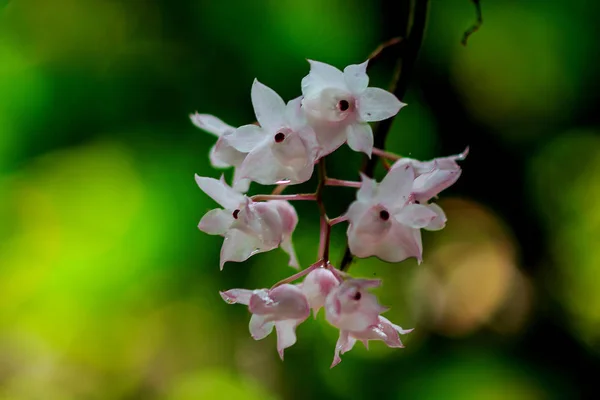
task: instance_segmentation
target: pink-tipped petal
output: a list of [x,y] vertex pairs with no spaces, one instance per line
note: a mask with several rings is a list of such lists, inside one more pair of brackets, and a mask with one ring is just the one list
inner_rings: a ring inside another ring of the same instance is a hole
[[401,108],[406,105],[397,99],[396,96],[391,93],[380,88],[369,87],[363,91],[358,100],[358,109],[360,119],[365,122],[372,122],[384,120],[396,115]]
[[275,325],[277,336],[277,349],[282,361],[284,358],[284,350],[289,347],[290,347],[296,343],[297,339],[295,331],[298,323],[296,320],[285,320],[281,321],[276,321]]
[[231,289],[224,292],[219,292],[224,301],[230,304],[239,304],[248,305],[253,292],[252,290],[244,289]]

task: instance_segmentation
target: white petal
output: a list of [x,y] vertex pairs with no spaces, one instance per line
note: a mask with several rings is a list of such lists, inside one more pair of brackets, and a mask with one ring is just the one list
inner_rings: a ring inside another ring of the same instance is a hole
[[255,79],[252,86],[251,94],[252,102],[257,120],[262,127],[270,132],[280,128],[283,124],[285,113],[285,103],[279,95],[272,89],[261,83]]
[[239,166],[244,159],[247,153],[241,152],[236,149],[231,145],[229,140],[236,131],[231,131],[226,133],[218,139],[214,147],[214,157],[220,161],[230,166]]
[[251,235],[249,235],[237,229],[231,229],[225,236],[220,255],[220,268],[223,269],[224,264],[229,261],[237,262],[241,262],[246,260],[253,255],[259,252],[266,251],[262,246],[262,244],[259,239]]
[[363,121],[368,122],[380,121],[396,115],[401,108],[406,105],[400,101],[391,93],[380,88],[374,88],[370,87],[363,92],[358,99],[358,107],[360,119]]
[[228,143],[238,151],[244,153],[248,153],[269,138],[267,132],[258,126],[251,124],[242,126],[236,129],[233,134],[228,136]]
[[285,251],[289,256],[289,260],[288,265],[296,269],[300,268],[299,267],[299,264],[297,258],[293,245],[291,237],[288,237],[282,241],[280,245],[281,249]]
[[361,186],[357,192],[357,200],[367,202],[371,200],[375,194],[377,187],[377,182],[373,179],[368,177],[368,176],[361,172],[360,174],[361,180]]
[[398,223],[393,223],[391,228],[387,233],[386,237],[381,240],[376,250],[376,256],[381,259],[388,262],[399,262],[409,258],[414,257],[420,262],[422,259],[422,252],[421,231],[418,229],[414,229]]
[[251,336],[256,340],[262,340],[272,332],[274,325],[273,321],[267,321],[268,316],[264,316],[258,315],[253,314],[250,320],[249,324],[249,328]]
[[397,221],[402,224],[412,228],[418,229],[426,227],[431,224],[432,221],[438,217],[438,214],[428,207],[429,206],[418,204],[409,204],[404,207],[397,213],[394,216]]
[[374,140],[373,134],[371,126],[367,123],[356,123],[350,124],[347,128],[347,143],[351,149],[358,152],[362,152],[366,154],[370,157],[372,152]]
[[263,143],[247,155],[244,161],[237,170],[237,179],[246,178],[261,184],[266,185],[276,184],[277,182],[291,178],[286,174],[287,169],[282,166],[272,153],[271,148],[267,143]]
[[209,133],[220,136],[229,131],[233,131],[235,128],[225,123],[221,120],[213,115],[205,114],[196,113],[189,116],[193,124],[199,128],[204,130]]
[[249,189],[251,182],[251,180],[247,179],[240,179],[237,177],[239,168],[236,168],[234,172],[234,178],[233,188],[237,191],[241,193],[246,193]]
[[229,163],[225,162],[220,158],[218,153],[216,152],[217,148],[216,144],[211,147],[211,148],[209,152],[209,158],[211,165],[212,166],[219,169],[232,167]]
[[349,335],[349,332],[345,330],[340,330],[340,335],[336,344],[334,358],[330,368],[334,367],[341,362],[340,354],[344,354],[346,352],[351,350],[356,343],[356,339]]
[[223,177],[219,180],[213,178],[201,177],[196,174],[195,177],[197,183],[201,190],[218,203],[225,209],[236,209],[240,203],[244,202],[244,195],[243,195],[227,185],[224,181]]
[[440,230],[444,228],[447,220],[446,216],[444,212],[440,206],[434,203],[432,203],[427,205],[428,208],[436,214],[436,218],[433,219],[424,229],[432,231]]
[[369,78],[366,72],[369,59],[361,64],[347,66],[344,70],[344,78],[347,85],[350,90],[355,94],[359,94],[364,91],[367,87],[369,82]]
[[389,212],[390,211],[395,208],[403,207],[411,191],[414,179],[414,172],[410,164],[403,167],[390,170],[379,185],[377,189],[377,200],[387,207]]
[[284,356],[284,349],[290,347],[295,344],[297,340],[295,331],[297,326],[298,322],[297,320],[284,320],[280,321],[276,321],[275,325],[277,336],[277,349],[281,359],[283,360]]
[[437,195],[442,191],[456,182],[460,176],[462,171],[459,169],[450,170],[434,169],[433,171],[422,174],[415,179],[413,186],[413,191],[417,200],[421,202],[426,202]]
[[307,94],[317,92],[323,89],[331,87],[337,88],[346,89],[343,72],[331,65],[316,61],[308,60],[310,67],[310,71],[308,75],[303,78],[301,82],[302,93],[305,97]]
[[213,209],[206,213],[202,218],[198,226],[200,230],[208,234],[217,235],[221,235],[227,232],[231,225],[234,220],[231,212],[220,209]]

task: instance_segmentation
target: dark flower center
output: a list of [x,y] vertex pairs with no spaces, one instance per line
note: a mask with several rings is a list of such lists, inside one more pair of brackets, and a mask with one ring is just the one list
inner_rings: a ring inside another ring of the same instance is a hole
[[277,143],[281,143],[285,138],[285,134],[281,132],[278,132],[274,137],[275,142]]
[[340,100],[338,104],[341,111],[345,111],[349,109],[350,105],[348,101],[346,100]]
[[379,214],[380,218],[385,221],[387,221],[390,217],[390,215],[388,211],[386,210],[381,210]]
[[237,209],[233,211],[232,215],[234,219],[238,219],[238,215],[240,211],[241,210]]
[[358,301],[359,300],[360,300],[362,296],[361,293],[362,292],[358,292],[358,291],[354,294],[353,299]]

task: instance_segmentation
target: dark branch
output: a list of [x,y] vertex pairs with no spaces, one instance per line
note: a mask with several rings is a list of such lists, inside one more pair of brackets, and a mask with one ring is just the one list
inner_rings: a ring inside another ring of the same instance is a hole
[[474,3],[476,10],[476,22],[468,30],[464,32],[463,37],[461,42],[465,47],[469,38],[472,34],[479,30],[483,22],[480,0],[470,0]]
[[[403,100],[406,93],[419,51],[422,45],[427,19],[429,0],[414,0],[411,4],[412,11],[406,14],[406,20],[399,24],[400,27],[411,26],[406,40],[402,42],[404,46],[398,57],[390,91],[395,94],[398,99]],[[393,122],[393,117],[379,123],[374,130],[374,147],[385,149],[385,142]],[[369,159],[365,157],[362,170],[367,176],[372,177],[379,158],[375,154]],[[344,271],[348,269],[354,258],[347,247],[340,265],[340,269]],[[400,32],[400,36],[405,36],[405,32]],[[412,26],[410,23],[410,18],[412,14]]]

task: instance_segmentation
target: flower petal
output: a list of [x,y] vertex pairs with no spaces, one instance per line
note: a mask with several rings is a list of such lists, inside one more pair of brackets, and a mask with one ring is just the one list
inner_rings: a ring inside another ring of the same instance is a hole
[[344,77],[346,84],[351,91],[355,94],[359,94],[364,91],[367,87],[369,82],[369,78],[366,72],[369,59],[361,64],[356,64],[347,66],[344,70]]
[[328,64],[312,60],[308,60],[310,67],[310,73],[302,79],[301,84],[302,93],[305,97],[310,94],[330,87],[346,89],[343,72],[336,68]]
[[253,314],[250,320],[249,325],[249,330],[251,335],[253,339],[258,340],[262,340],[271,333],[275,324],[271,321],[265,316]]
[[271,148],[267,143],[263,143],[248,154],[244,161],[237,170],[237,179],[246,178],[261,184],[266,185],[275,184],[285,179],[289,179],[287,174],[288,170],[283,166],[279,162],[272,153]]
[[260,240],[254,236],[245,233],[237,229],[232,229],[227,232],[220,253],[220,269],[222,270],[225,263],[229,261],[237,262],[241,262],[246,260],[254,254],[270,250],[275,247],[269,248],[264,248]]
[[456,182],[460,176],[462,171],[459,169],[450,170],[434,169],[433,171],[422,174],[415,179],[413,186],[413,192],[417,200],[421,202],[426,202],[437,195],[442,191]]
[[423,228],[429,225],[434,219],[438,217],[438,214],[427,206],[419,204],[409,204],[402,208],[398,213],[394,214],[395,219],[400,223],[409,227],[417,229]]
[[239,304],[248,305],[253,292],[252,290],[244,289],[231,289],[224,292],[219,292],[224,301],[230,304]]
[[235,128],[225,123],[221,120],[213,115],[205,114],[200,114],[196,112],[196,113],[190,115],[190,118],[193,124],[199,128],[209,133],[219,136],[223,135],[226,132],[235,130]]
[[288,284],[284,284],[268,291],[255,291],[250,300],[249,305],[249,309],[253,314],[262,315],[269,315],[271,320],[278,321],[288,319],[295,319],[303,320],[307,318],[310,312],[308,301],[302,290],[295,285]]
[[390,170],[378,186],[377,191],[377,200],[389,210],[387,211],[392,211],[394,208],[403,207],[407,200],[412,188],[414,179],[414,171],[410,165],[406,165],[405,167]]
[[288,265],[296,269],[299,269],[299,265],[292,241],[291,237],[287,237],[281,242],[280,246],[282,250],[286,252],[289,256],[289,258]]
[[346,352],[351,350],[356,342],[356,339],[350,336],[348,331],[340,330],[340,335],[336,344],[335,348],[334,359],[330,367],[331,369],[341,362],[340,354],[344,354]]
[[358,106],[359,116],[362,121],[367,122],[381,121],[396,115],[401,108],[406,105],[397,99],[396,96],[391,93],[380,88],[368,87],[370,88],[365,89],[358,99]]
[[195,179],[200,189],[225,209],[236,209],[240,204],[244,202],[244,195],[238,192],[226,184],[223,175],[220,180],[207,177],[202,177],[196,174]]
[[361,186],[357,192],[357,200],[364,202],[370,201],[374,197],[377,187],[377,183],[374,179],[370,178],[366,175],[360,171],[361,182]]
[[444,228],[447,220],[446,216],[444,212],[440,206],[434,203],[432,203],[427,205],[428,208],[436,214],[436,218],[433,219],[424,229],[432,231],[440,230]]
[[399,262],[411,257],[415,257],[419,263],[422,261],[422,250],[421,231],[418,229],[414,229],[398,223],[393,223],[386,236],[380,243],[373,254],[382,260],[389,262]]
[[265,141],[268,140],[268,136],[267,132],[257,125],[250,124],[239,127],[234,132],[234,133],[228,136],[228,143],[238,151],[244,153],[248,153]]
[[298,320],[284,320],[280,321],[276,321],[275,325],[277,337],[277,349],[281,359],[284,360],[284,349],[290,347],[296,343],[297,339],[295,331],[298,324]]
[[251,97],[256,117],[261,127],[269,131],[273,131],[281,127],[283,124],[285,112],[285,103],[281,97],[272,89],[255,79],[252,86],[251,93]]
[[222,209],[213,209],[206,213],[202,218],[198,226],[200,230],[208,234],[215,235],[221,235],[225,234],[230,227],[234,219],[231,213]]
[[211,147],[211,148],[209,152],[209,158],[211,165],[212,166],[219,169],[231,167],[231,165],[221,159],[217,151],[217,146],[216,144]]
[[230,143],[230,138],[234,135],[235,131],[229,131],[219,138],[216,143],[214,147],[214,157],[221,161],[229,166],[239,166],[244,159],[247,153],[241,152],[234,148]]
[[355,123],[350,125],[346,128],[347,136],[347,143],[351,149],[358,152],[362,152],[366,154],[370,157],[372,152],[374,140],[372,129],[370,125],[366,123]]

